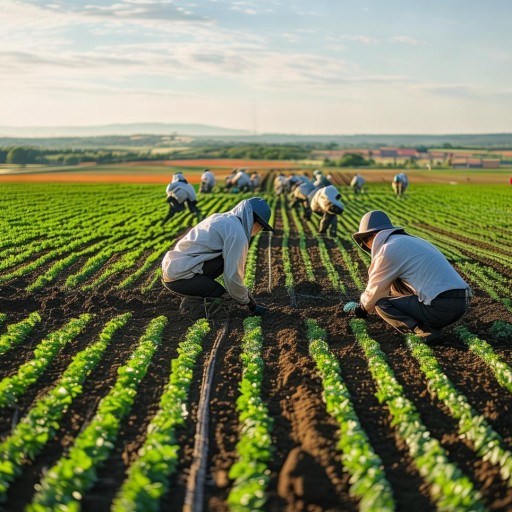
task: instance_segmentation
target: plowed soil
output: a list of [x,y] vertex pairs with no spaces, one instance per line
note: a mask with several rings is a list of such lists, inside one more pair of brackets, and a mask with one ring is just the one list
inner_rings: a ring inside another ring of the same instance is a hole
[[[263,319],[265,373],[263,394],[274,422],[272,433],[274,452],[270,465],[271,475],[266,511],[357,511],[358,501],[350,496],[349,476],[344,470],[336,444],[338,437],[337,423],[326,413],[320,381],[309,353],[304,320],[311,317],[326,329],[331,350],[336,354],[358,415],[375,451],[381,458],[399,510],[435,511],[428,487],[419,474],[403,440],[398,435],[388,410],[375,397],[376,388],[364,355],[349,327],[349,319],[341,313],[340,302],[347,299],[333,289],[321,261],[316,241],[306,225],[309,249],[315,272],[315,282],[307,282],[295,233],[289,241],[295,283],[292,297],[285,288],[282,262],[282,224],[278,213],[273,237],[260,237],[255,296],[271,309]],[[34,462],[27,461],[19,478],[11,485],[3,511],[18,512],[32,500],[34,486],[45,472],[66,450],[91,418],[98,403],[114,384],[118,367],[125,363],[151,319],[162,314],[170,318],[161,344],[140,387],[132,411],[124,422],[111,456],[101,467],[97,484],[84,496],[83,511],[107,512],[128,468],[145,438],[146,427],[158,408],[159,399],[168,381],[171,360],[177,355],[175,348],[195,319],[178,313],[178,300],[158,284],[145,295],[137,290],[119,293],[109,281],[89,294],[61,291],[66,275],[60,276],[54,287],[34,294],[23,290],[37,276],[33,274],[9,283],[0,289],[0,311],[8,314],[11,321],[23,319],[30,311],[39,311],[43,320],[22,347],[0,360],[0,378],[13,374],[20,365],[32,357],[33,349],[47,334],[83,312],[95,314],[88,328],[63,350],[36,385],[32,386],[15,408],[0,410],[0,430],[4,438],[35,401],[56,382],[75,354],[94,341],[106,322],[116,315],[130,310],[134,318],[117,334],[102,361],[87,380],[82,393],[64,416],[61,427]],[[425,425],[481,493],[489,510],[512,510],[512,491],[499,476],[497,467],[476,457],[470,442],[458,436],[456,423],[442,403],[432,396],[421,371],[405,345],[403,337],[374,316],[367,320],[369,334],[380,343],[396,376],[420,412]],[[205,510],[228,511],[225,501],[231,485],[228,472],[236,457],[235,446],[238,439],[238,418],[235,404],[241,372],[240,349],[245,311],[237,308],[229,316],[228,334],[219,348],[210,403],[208,475],[205,485]],[[433,349],[448,377],[502,437],[507,448],[512,450],[512,400],[483,362],[458,342],[452,328],[447,328],[444,344]],[[161,510],[181,510],[194,442],[195,422],[204,360],[225,319],[212,319],[212,330],[206,340],[202,358],[194,373],[189,420],[178,436],[182,447],[178,472],[171,477],[171,490],[161,501]],[[476,287],[472,307],[461,322],[483,339],[489,339],[488,329],[497,318],[512,322],[512,314]],[[330,239],[324,239],[333,262],[353,299],[359,295],[343,264],[339,250]],[[493,341],[494,349],[511,365],[510,340]],[[361,263],[360,273],[366,275]]]

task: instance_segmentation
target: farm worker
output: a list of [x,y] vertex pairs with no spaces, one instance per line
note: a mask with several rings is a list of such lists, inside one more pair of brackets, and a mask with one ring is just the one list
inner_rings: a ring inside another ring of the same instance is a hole
[[297,175],[294,173],[292,173],[288,176],[287,181],[287,187],[290,192],[293,192],[293,190],[296,186],[301,184],[302,183],[312,183],[306,175]]
[[196,217],[198,221],[202,221],[202,215],[197,206],[196,194],[194,189],[187,181],[181,171],[174,174],[171,183],[166,187],[167,198],[166,200],[169,206],[169,210],[167,216],[162,220],[161,224],[163,225],[177,213],[182,212],[185,208],[185,203],[187,204],[189,209]]
[[199,190],[200,193],[211,193],[215,185],[215,177],[213,173],[208,169],[205,169],[201,176],[201,182]]
[[252,187],[252,191],[258,191],[261,183],[261,179],[260,175],[256,172],[253,172],[250,177]]
[[319,228],[319,234],[326,234],[329,228],[329,234],[334,238],[337,234],[337,215],[341,215],[344,210],[344,206],[341,200],[341,196],[337,188],[332,185],[314,189],[308,196],[312,211],[322,216]]
[[247,174],[245,169],[239,169],[236,173],[232,178],[230,184],[231,189],[233,193],[240,192],[248,192],[252,191],[252,183],[249,175]]
[[350,302],[344,305],[345,312],[350,312],[359,317],[364,317],[369,313],[375,313],[400,332],[412,331],[429,344],[442,336],[442,328],[460,319],[468,309],[471,292],[469,286],[454,269],[440,251],[427,241],[407,234],[402,227],[393,226],[386,212],[377,210],[366,213],[361,219],[358,232],[353,235],[355,242],[366,252],[371,255],[371,263],[368,272],[369,277],[367,286],[358,303]]
[[314,182],[315,187],[326,187],[330,185],[331,185],[331,183],[323,174],[320,170],[317,169],[313,171],[314,178]]
[[[163,283],[171,291],[185,296],[180,305],[180,310],[185,311],[206,298],[219,298],[226,293],[238,303],[247,306],[252,315],[261,315],[267,312],[267,308],[257,303],[244,285],[244,274],[250,238],[261,230],[272,231],[269,221],[272,212],[265,200],[259,197],[255,197],[242,201],[227,213],[214,213],[195,226],[176,244],[175,248],[167,252],[162,262]],[[216,279],[223,273],[225,289]]]
[[292,208],[296,208],[300,205],[302,205],[304,209],[304,215],[305,219],[310,220],[312,213],[309,196],[316,188],[312,182],[308,180],[306,181],[298,180],[292,187],[291,197],[291,201],[290,205]]
[[408,187],[408,178],[406,174],[404,173],[400,173],[396,175],[395,175],[393,179],[392,186],[394,193],[398,196],[402,196],[405,192]]
[[286,194],[289,190],[288,183],[288,178],[282,173],[281,173],[274,179],[274,183],[273,185],[275,194],[278,195]]
[[354,194],[358,194],[362,192],[363,187],[365,183],[365,179],[358,173],[356,173],[352,179],[350,183],[350,187],[354,190]]

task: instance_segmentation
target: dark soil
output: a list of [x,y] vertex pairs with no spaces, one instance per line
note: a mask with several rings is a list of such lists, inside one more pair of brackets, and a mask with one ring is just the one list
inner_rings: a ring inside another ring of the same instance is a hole
[[[436,510],[429,496],[429,487],[420,476],[404,442],[397,433],[388,410],[375,397],[376,388],[363,353],[349,327],[349,319],[340,313],[341,292],[334,290],[321,261],[316,241],[306,226],[310,256],[315,270],[315,282],[308,282],[294,229],[289,242],[294,278],[293,300],[285,286],[282,262],[282,223],[278,210],[275,232],[270,240],[265,236],[260,238],[255,296],[271,309],[263,319],[265,369],[263,394],[274,423],[272,433],[274,451],[270,466],[271,474],[266,511],[357,511],[358,503],[350,494],[349,475],[345,472],[337,447],[338,425],[325,411],[321,383],[309,354],[304,319],[313,318],[326,329],[329,343],[338,360],[357,413],[373,447],[382,460],[399,510],[416,512]],[[171,360],[177,356],[176,347],[194,320],[178,313],[178,299],[158,284],[148,293],[115,290],[112,280],[88,294],[64,291],[65,274],[51,287],[31,294],[23,290],[36,277],[36,272],[0,287],[0,311],[17,321],[37,310],[43,319],[22,346],[0,359],[0,378],[10,375],[32,357],[33,349],[47,334],[86,311],[95,315],[89,326],[59,354],[40,380],[19,401],[18,407],[0,410],[0,431],[4,438],[35,401],[54,385],[74,355],[94,341],[108,320],[130,310],[133,319],[117,333],[103,359],[84,384],[83,393],[74,400],[55,435],[33,462],[27,461],[20,476],[9,489],[3,511],[20,512],[30,502],[41,475],[64,454],[93,415],[99,400],[111,389],[117,377],[117,368],[126,362],[151,319],[162,314],[169,318],[162,342],[140,386],[133,408],[124,422],[109,459],[99,468],[97,484],[83,497],[83,511],[106,512],[146,436],[146,427],[157,411],[159,399],[169,379]],[[451,458],[481,491],[487,507],[492,510],[512,510],[512,490],[502,481],[496,466],[483,461],[474,453],[471,443],[458,435],[457,424],[441,402],[430,395],[426,382],[416,362],[404,344],[403,337],[373,316],[367,320],[369,334],[380,343],[396,376],[419,411],[427,428],[441,443]],[[232,311],[228,332],[219,349],[210,403],[208,475],[205,490],[205,510],[228,511],[225,501],[231,487],[228,470],[236,459],[238,424],[236,401],[241,374],[240,349],[245,311]],[[458,341],[452,329],[448,329],[445,344],[434,349],[445,373],[502,437],[506,447],[512,450],[511,397],[497,382],[489,368]],[[161,501],[161,510],[181,510],[194,446],[195,423],[204,361],[223,323],[221,319],[214,320],[192,383],[189,419],[178,435],[182,456],[176,473],[170,477],[171,490]],[[495,344],[497,352],[512,365],[511,340],[492,342],[487,332],[496,319],[512,322],[512,315],[477,288],[471,308],[461,322],[481,338]],[[357,298],[356,288],[349,278],[340,253],[332,241],[325,239],[333,264],[342,277],[349,295]]]

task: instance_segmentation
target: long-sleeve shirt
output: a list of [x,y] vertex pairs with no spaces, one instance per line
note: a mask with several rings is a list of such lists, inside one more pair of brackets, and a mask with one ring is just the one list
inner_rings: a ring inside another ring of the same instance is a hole
[[181,204],[188,200],[194,202],[196,201],[196,194],[193,186],[187,183],[181,181],[177,181],[169,184],[166,189],[167,197],[172,196]]
[[436,296],[443,292],[454,289],[468,289],[469,285],[465,282],[450,264],[442,253],[430,243],[420,238],[408,235],[402,232],[402,228],[379,231],[374,239],[371,251],[371,263],[368,270],[369,278],[367,286],[360,299],[361,305],[370,313],[374,313],[376,302],[380,299],[391,295],[391,287],[398,278],[418,297],[420,302],[429,305]]
[[232,185],[237,187],[240,189],[251,185],[251,180],[249,176],[243,171],[239,171],[233,178],[231,182]]
[[204,171],[201,177],[201,182],[205,183],[210,186],[213,187],[215,186],[215,178],[214,174],[210,171]]
[[252,207],[250,211],[235,207],[231,212],[220,214],[213,214],[198,224],[183,238],[178,242],[174,249],[167,252],[162,262],[163,279],[168,282],[191,278],[196,274],[201,274],[204,262],[222,255],[224,262],[224,284],[230,296],[241,304],[247,304],[249,300],[248,291],[244,284],[244,275],[250,236],[253,224]]
[[329,185],[329,186],[320,188],[310,194],[311,209],[316,213],[323,213],[328,212],[331,206],[336,206],[342,211],[344,210],[344,206],[340,199],[341,195],[334,185]]

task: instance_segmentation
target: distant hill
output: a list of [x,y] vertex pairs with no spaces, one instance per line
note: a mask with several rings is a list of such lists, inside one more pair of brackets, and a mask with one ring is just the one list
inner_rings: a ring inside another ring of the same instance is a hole
[[90,126],[72,126],[52,127],[48,126],[24,127],[0,126],[0,137],[5,138],[15,138],[19,137],[28,138],[78,137],[96,137],[100,136],[148,134],[161,135],[167,135],[176,134],[184,136],[220,136],[247,135],[251,132],[244,130],[232,129],[209,125],[199,124],[157,123],[127,123],[125,124],[113,124]]
[[321,135],[268,133],[253,134],[249,131],[225,128],[211,125],[193,124],[138,123],[76,127],[14,127],[0,126],[0,147],[23,145],[50,148],[79,148],[83,149],[98,148],[153,148],[175,146],[213,146],[254,144],[259,145],[289,145],[330,146],[346,149],[354,148],[403,147],[418,147],[439,148],[445,147],[464,148],[512,149],[512,133],[452,134],[361,134],[348,135],[328,134]]
[[[483,134],[383,134],[323,135],[266,134],[254,135],[243,135],[216,137],[210,141],[221,140],[225,143],[279,144],[335,144],[339,147],[346,148],[374,148],[383,146],[400,147],[417,147],[421,146],[432,147],[441,147],[445,144],[449,144],[454,147],[501,148],[512,148],[512,133],[499,133]],[[202,143],[210,142],[203,137]]]

